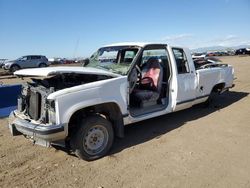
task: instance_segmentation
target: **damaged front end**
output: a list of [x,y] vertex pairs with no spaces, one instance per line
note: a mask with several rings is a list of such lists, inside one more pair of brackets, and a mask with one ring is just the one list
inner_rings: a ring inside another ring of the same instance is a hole
[[54,112],[55,112],[55,108],[54,101],[51,101],[47,100],[47,96],[55,91],[53,87],[47,88],[40,86],[39,85],[35,87],[34,84],[28,83],[23,85],[21,94],[18,99],[18,107],[17,111],[29,119],[35,121],[40,124],[49,124],[47,123],[55,124],[54,118],[51,116],[53,111]]
[[22,134],[34,141],[34,143],[46,146],[49,146],[52,141],[60,139],[64,137],[64,125],[56,124],[56,117],[55,102],[46,98],[52,93],[56,91],[54,87],[46,87],[40,84],[34,79],[33,82],[23,84],[21,94],[18,99],[18,108],[10,114],[9,121],[9,125],[11,132],[13,136]]
[[56,107],[56,101],[48,99],[49,95],[60,90],[88,83],[111,78],[113,77],[106,75],[85,74],[65,73],[63,74],[59,74],[48,77],[38,79],[36,78],[31,78],[32,82],[29,82],[22,85],[22,89],[21,94],[18,99],[18,108],[10,114],[9,119],[9,127],[11,132],[13,136],[22,134],[31,139],[37,144],[45,146],[49,146],[51,142],[65,139],[67,135],[67,131],[65,129],[65,125],[61,124],[56,116],[59,116],[58,111]]

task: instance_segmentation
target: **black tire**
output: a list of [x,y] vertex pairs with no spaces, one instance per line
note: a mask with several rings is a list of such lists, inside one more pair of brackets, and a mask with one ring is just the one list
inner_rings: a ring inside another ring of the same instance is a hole
[[212,107],[213,103],[214,103],[214,99],[220,94],[217,92],[212,91],[209,96],[207,100],[203,103],[204,105],[204,107]]
[[44,63],[40,63],[39,66],[39,68],[46,67],[48,66]]
[[10,69],[10,73],[11,71],[12,73],[20,69],[21,68],[17,65],[12,65]]
[[106,119],[102,117],[97,115],[93,115],[82,120],[77,130],[76,131],[72,136],[70,143],[72,149],[79,158],[89,161],[95,160],[100,158],[106,155],[112,146],[113,145],[114,135],[112,124]]

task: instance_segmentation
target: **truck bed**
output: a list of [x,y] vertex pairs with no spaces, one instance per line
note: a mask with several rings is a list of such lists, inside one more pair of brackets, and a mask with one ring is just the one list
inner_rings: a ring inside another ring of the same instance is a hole
[[196,70],[197,77],[198,81],[198,87],[196,93],[196,97],[200,97],[205,95],[209,95],[211,92],[214,86],[220,84],[224,84],[224,88],[228,88],[232,87],[233,83],[233,67],[229,65],[223,64],[210,64],[208,65],[202,69],[200,69]]

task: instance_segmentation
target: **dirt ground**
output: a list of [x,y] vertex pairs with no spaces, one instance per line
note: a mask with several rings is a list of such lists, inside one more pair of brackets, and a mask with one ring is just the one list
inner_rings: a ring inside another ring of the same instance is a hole
[[[250,90],[250,56],[246,57],[225,57],[221,58],[223,62],[233,65],[235,69],[236,85],[232,90],[216,98],[214,104],[208,108],[198,106],[182,111],[134,124],[126,127],[124,139],[117,139],[109,155],[101,159],[91,162],[80,160],[74,156],[69,154],[61,149],[49,148],[34,145],[22,136],[12,137],[7,127],[8,118],[0,119],[0,187],[82,187],[93,188],[102,187],[106,188],[115,187],[194,187],[250,187],[250,100],[249,96]],[[5,83],[18,83],[17,79],[9,76],[5,79],[0,79]]]

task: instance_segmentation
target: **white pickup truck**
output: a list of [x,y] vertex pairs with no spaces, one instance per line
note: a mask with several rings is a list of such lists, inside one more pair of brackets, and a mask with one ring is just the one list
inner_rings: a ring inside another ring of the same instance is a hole
[[9,118],[9,127],[13,136],[22,134],[31,139],[38,144],[48,146],[54,142],[65,141],[65,146],[70,146],[77,156],[86,160],[94,160],[107,154],[113,143],[115,136],[124,137],[124,126],[136,122],[188,108],[196,104],[207,101],[212,92],[220,93],[227,90],[233,86],[234,71],[232,66],[224,64],[209,64],[195,65],[188,49],[170,46],[166,44],[142,43],[120,43],[101,47],[83,67],[53,67],[34,69],[27,69],[16,71],[15,75],[22,77],[26,76],[32,77],[32,81],[23,85],[21,94],[18,100],[18,109],[12,112]]

